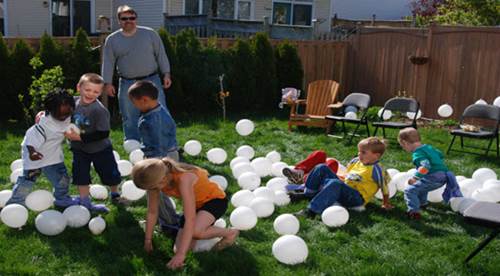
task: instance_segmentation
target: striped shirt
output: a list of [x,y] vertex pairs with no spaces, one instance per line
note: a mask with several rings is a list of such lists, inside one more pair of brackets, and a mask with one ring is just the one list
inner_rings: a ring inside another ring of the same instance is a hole
[[357,190],[362,196],[366,204],[370,201],[378,190],[381,189],[383,194],[386,195],[388,194],[388,186],[387,184],[390,180],[389,176],[379,163],[378,161],[373,164],[369,165],[365,165],[359,161],[359,158],[355,158],[350,161],[347,167],[347,173],[344,182],[351,187]]

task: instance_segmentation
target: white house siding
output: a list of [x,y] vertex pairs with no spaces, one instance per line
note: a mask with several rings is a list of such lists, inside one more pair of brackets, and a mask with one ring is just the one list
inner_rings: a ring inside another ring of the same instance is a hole
[[171,1],[167,1],[167,14],[173,16],[179,15],[183,15],[183,10],[184,0],[169,0]]
[[317,30],[325,32],[326,31],[330,31],[330,6],[331,0],[316,0],[313,5],[314,5],[313,19],[317,19],[320,22],[319,29]]
[[333,0],[332,17],[336,12],[338,18],[347,19],[371,19],[373,14],[376,14],[376,19],[385,20],[398,20],[405,16],[411,15],[409,4],[410,0]]
[[[113,10],[115,14],[118,6],[123,5],[128,5],[136,11],[138,15],[138,25],[145,26],[155,29],[158,29],[163,26],[164,22],[163,9],[163,0],[125,0],[115,0],[113,4]],[[113,22],[112,26],[113,30],[119,29],[119,25],[116,16],[113,16]]]
[[272,0],[255,0],[254,5],[254,12],[255,16],[254,20],[258,21],[262,21],[264,16],[267,16],[270,24],[272,21]]
[[51,29],[50,24],[50,17],[49,8],[43,5],[42,1],[30,0],[4,0],[4,3],[7,7],[8,16],[7,14],[8,26],[7,35],[11,37],[40,37],[45,32],[50,33]]
[[98,24],[98,20],[100,15],[102,15],[110,19],[111,20],[115,15],[116,11],[112,11],[112,0],[95,0],[95,21],[96,19],[95,26],[99,25]]

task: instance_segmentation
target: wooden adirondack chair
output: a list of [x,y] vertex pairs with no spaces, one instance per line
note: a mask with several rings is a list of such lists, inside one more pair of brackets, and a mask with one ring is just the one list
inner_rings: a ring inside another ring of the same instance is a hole
[[[290,118],[289,117],[288,128],[290,132],[293,125],[300,126],[311,126],[325,128],[327,133],[328,133],[333,122],[326,120],[325,116],[331,114],[330,109],[335,107],[339,104],[334,104],[338,93],[339,85],[336,81],[330,80],[317,80],[309,84],[307,92],[306,99],[297,100],[291,103]],[[306,105],[304,114],[298,114],[297,110],[299,105]]]

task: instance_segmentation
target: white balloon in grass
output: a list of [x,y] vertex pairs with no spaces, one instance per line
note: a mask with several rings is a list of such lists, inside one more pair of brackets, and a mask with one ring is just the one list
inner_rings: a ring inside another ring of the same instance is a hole
[[404,191],[405,187],[406,189],[407,182],[410,177],[409,177],[408,173],[404,172],[399,172],[401,173],[398,173],[392,177],[391,178],[391,182],[390,180],[389,184],[392,185],[391,183],[395,184],[397,188],[398,191]]
[[94,184],[89,186],[91,187],[89,188],[91,197],[98,200],[103,200],[107,199],[108,195],[108,191],[106,187],[100,184]]
[[[412,120],[413,120],[415,116],[415,112],[407,112],[406,114],[407,118],[411,119]],[[418,114],[417,112],[416,117],[417,120],[421,118],[422,114],[421,110],[418,110]]]
[[236,165],[240,163],[246,163],[250,164],[250,160],[247,158],[243,156],[238,156],[234,158],[230,161],[230,167],[232,170],[235,166]]
[[277,163],[273,163],[271,167],[271,171],[272,175],[279,177],[284,177],[282,170],[288,166],[289,165],[283,162],[275,162]]
[[215,164],[220,164],[224,163],[227,157],[227,154],[225,150],[221,148],[211,148],[207,153],[207,159],[211,162]]
[[339,227],[347,223],[349,219],[349,214],[347,210],[343,207],[341,206],[331,206],[324,210],[321,216],[323,223],[330,227]]
[[458,212],[459,208],[459,204],[460,204],[463,199],[464,201],[464,197],[454,197],[452,198],[451,198],[449,202],[450,204],[451,209],[455,212]]
[[500,96],[498,97],[494,100],[493,105],[500,107]]
[[396,169],[392,168],[386,170],[390,177],[393,178],[396,174],[400,173],[400,171]]
[[478,189],[481,188],[482,184],[482,183],[474,179],[468,179],[461,181],[459,184],[460,189],[464,197],[470,198],[471,197],[473,192]]
[[253,209],[258,217],[261,218],[269,217],[273,213],[275,208],[274,205],[273,201],[270,200],[266,198],[265,198],[260,197],[256,198],[251,202],[249,207]]
[[354,112],[348,112],[343,116],[347,119],[355,119],[357,118],[357,114]]
[[488,104],[485,100],[481,99],[478,100],[474,103],[476,104],[487,105]]
[[294,216],[290,214],[282,214],[275,219],[273,225],[274,229],[278,234],[283,235],[294,235],[299,231],[300,225],[299,220]]
[[117,161],[118,170],[119,170],[121,176],[124,177],[130,175],[133,167],[132,163],[127,160],[121,160]]
[[276,151],[272,151],[266,154],[266,158],[270,160],[272,164],[273,163],[279,162],[281,161],[281,157],[280,153],[279,153]]
[[231,204],[236,207],[245,206],[250,206],[250,204],[255,197],[255,196],[251,191],[247,190],[241,190],[237,192],[231,197]]
[[135,201],[140,199],[146,194],[146,190],[145,190],[138,188],[132,180],[129,180],[125,182],[121,185],[122,196],[128,200]]
[[26,207],[27,207],[31,210],[37,212],[43,211],[47,209],[52,206],[55,199],[54,199],[53,195],[49,191],[43,190],[37,190],[32,192],[26,197],[25,201]]
[[481,188],[474,191],[471,196],[474,200],[486,202],[491,202],[495,203],[500,201],[500,189],[494,188]]
[[115,162],[118,162],[120,160],[120,156],[118,152],[117,151],[113,151],[114,159],[115,157]]
[[392,116],[392,111],[388,110],[385,110],[383,114],[383,118],[382,117],[382,113],[383,109],[380,109],[378,112],[378,117],[384,119],[382,120],[389,120]]
[[278,206],[284,206],[290,203],[290,198],[288,194],[284,191],[280,191],[275,191],[274,203]]
[[483,184],[483,188],[486,189],[496,189],[500,190],[500,180],[492,179],[487,179]]
[[453,108],[448,104],[442,104],[438,109],[438,115],[444,118],[450,117],[453,113]]
[[106,223],[104,219],[100,216],[96,217],[95,217],[90,220],[88,226],[91,233],[95,235],[99,235],[104,231],[106,227]]
[[63,211],[63,215],[65,218],[68,226],[74,228],[78,228],[86,225],[89,221],[91,216],[89,210],[85,207],[81,205],[74,205],[67,208]]
[[288,185],[288,182],[286,178],[282,177],[275,177],[271,179],[265,184],[267,185],[265,186],[274,191],[286,191],[286,185]]
[[492,169],[488,168],[480,168],[476,170],[475,170],[472,176],[472,179],[474,179],[480,182],[481,183],[485,182],[486,180],[493,179],[497,180],[497,174]]
[[406,172],[409,174],[409,177],[413,177],[416,173],[418,171],[414,168],[410,169]]
[[[388,183],[388,186],[389,198],[392,198],[396,193],[398,191],[396,183],[395,183],[391,181],[391,182]],[[380,189],[376,192],[375,196],[376,198],[381,200],[383,199],[383,195],[381,189]]]
[[23,174],[23,169],[21,168],[19,169],[18,169],[14,171],[10,174],[10,181],[13,185],[14,184],[17,182],[18,177],[22,176]]
[[234,178],[238,179],[243,173],[248,172],[255,172],[254,168],[252,167],[250,163],[243,163],[243,162],[235,165],[232,171]]
[[267,176],[271,174],[271,170],[272,164],[270,160],[266,158],[262,157],[257,157],[259,158],[256,158],[251,161],[251,165],[254,169],[257,174],[261,177],[263,177]]
[[64,215],[58,211],[54,210],[47,210],[39,214],[38,214],[35,220],[35,226],[38,231],[43,234],[49,236],[53,236],[57,235],[61,233],[66,229],[67,223],[66,219]]
[[249,207],[244,206],[240,206],[235,209],[230,215],[230,222],[232,226],[236,229],[241,230],[249,230],[253,228],[257,223],[257,216],[255,212]]
[[429,192],[427,197],[428,201],[434,203],[438,203],[443,201],[443,199],[442,195],[445,189],[445,185],[443,185],[443,186],[430,192]]
[[226,228],[227,224],[225,220],[222,218],[220,218],[214,222],[214,226],[221,228]]
[[459,175],[455,177],[457,178],[456,179],[457,183],[462,181],[468,178],[464,177],[466,176]]
[[14,160],[10,165],[11,172],[12,172],[18,169],[22,169],[23,167],[23,163],[22,159],[16,159],[18,160]]
[[195,244],[193,248],[193,252],[197,253],[198,252],[204,252],[209,251],[223,238],[215,237],[217,238],[208,239],[196,240]]
[[3,208],[10,198],[11,198],[12,194],[12,190],[4,190],[0,191],[0,208]]
[[202,147],[201,143],[197,140],[190,140],[185,143],[183,148],[186,153],[191,156],[196,156],[201,153]]
[[2,222],[6,225],[11,228],[19,228],[25,225],[27,221],[28,217],[28,210],[23,206],[19,204],[9,204],[2,209],[0,213],[0,218]]
[[294,235],[283,235],[274,242],[272,246],[272,251],[273,255],[279,262],[290,265],[293,265],[305,262],[307,258],[308,254],[308,249],[307,245],[302,238]]
[[219,185],[219,186],[222,190],[226,190],[227,186],[228,186],[228,182],[226,178],[224,176],[220,175],[214,175],[210,177],[209,176],[209,180],[213,182],[214,182]]
[[246,119],[242,119],[237,122],[236,127],[235,127],[238,134],[242,136],[246,136],[252,133],[255,127],[253,122],[250,120]]
[[249,190],[253,190],[259,187],[261,183],[261,179],[260,178],[256,173],[252,172],[244,172],[238,177],[237,181],[239,186],[243,189]]
[[134,164],[144,159],[144,153],[141,149],[137,149],[133,151],[129,154],[129,159],[132,164]]
[[250,160],[254,157],[255,153],[254,149],[250,146],[248,145],[244,145],[242,146],[241,146],[237,149],[236,154],[238,156],[246,157],[249,161]]
[[477,202],[477,201],[471,198],[465,198],[459,203],[458,208],[459,213],[463,215],[466,210],[473,204]]
[[272,202],[274,202],[275,192],[269,188],[267,187],[259,187],[253,191],[254,194],[256,198],[260,198],[259,197],[268,199],[269,200]]
[[135,150],[141,148],[141,143],[138,141],[133,139],[129,139],[129,140],[124,141],[123,146],[126,152],[129,153],[130,153]]

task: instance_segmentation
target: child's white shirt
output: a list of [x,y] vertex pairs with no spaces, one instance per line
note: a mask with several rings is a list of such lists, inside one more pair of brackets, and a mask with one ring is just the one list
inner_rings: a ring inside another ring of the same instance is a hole
[[[64,140],[64,133],[68,128],[70,124],[70,120],[69,116],[65,121],[60,121],[54,118],[50,115],[40,117],[39,123],[34,125],[27,130],[22,143],[22,151],[23,169],[26,170],[38,169],[44,167],[64,162],[62,143]],[[35,150],[43,155],[42,159],[34,161],[29,158],[29,152],[27,147],[28,145],[33,147]]]

